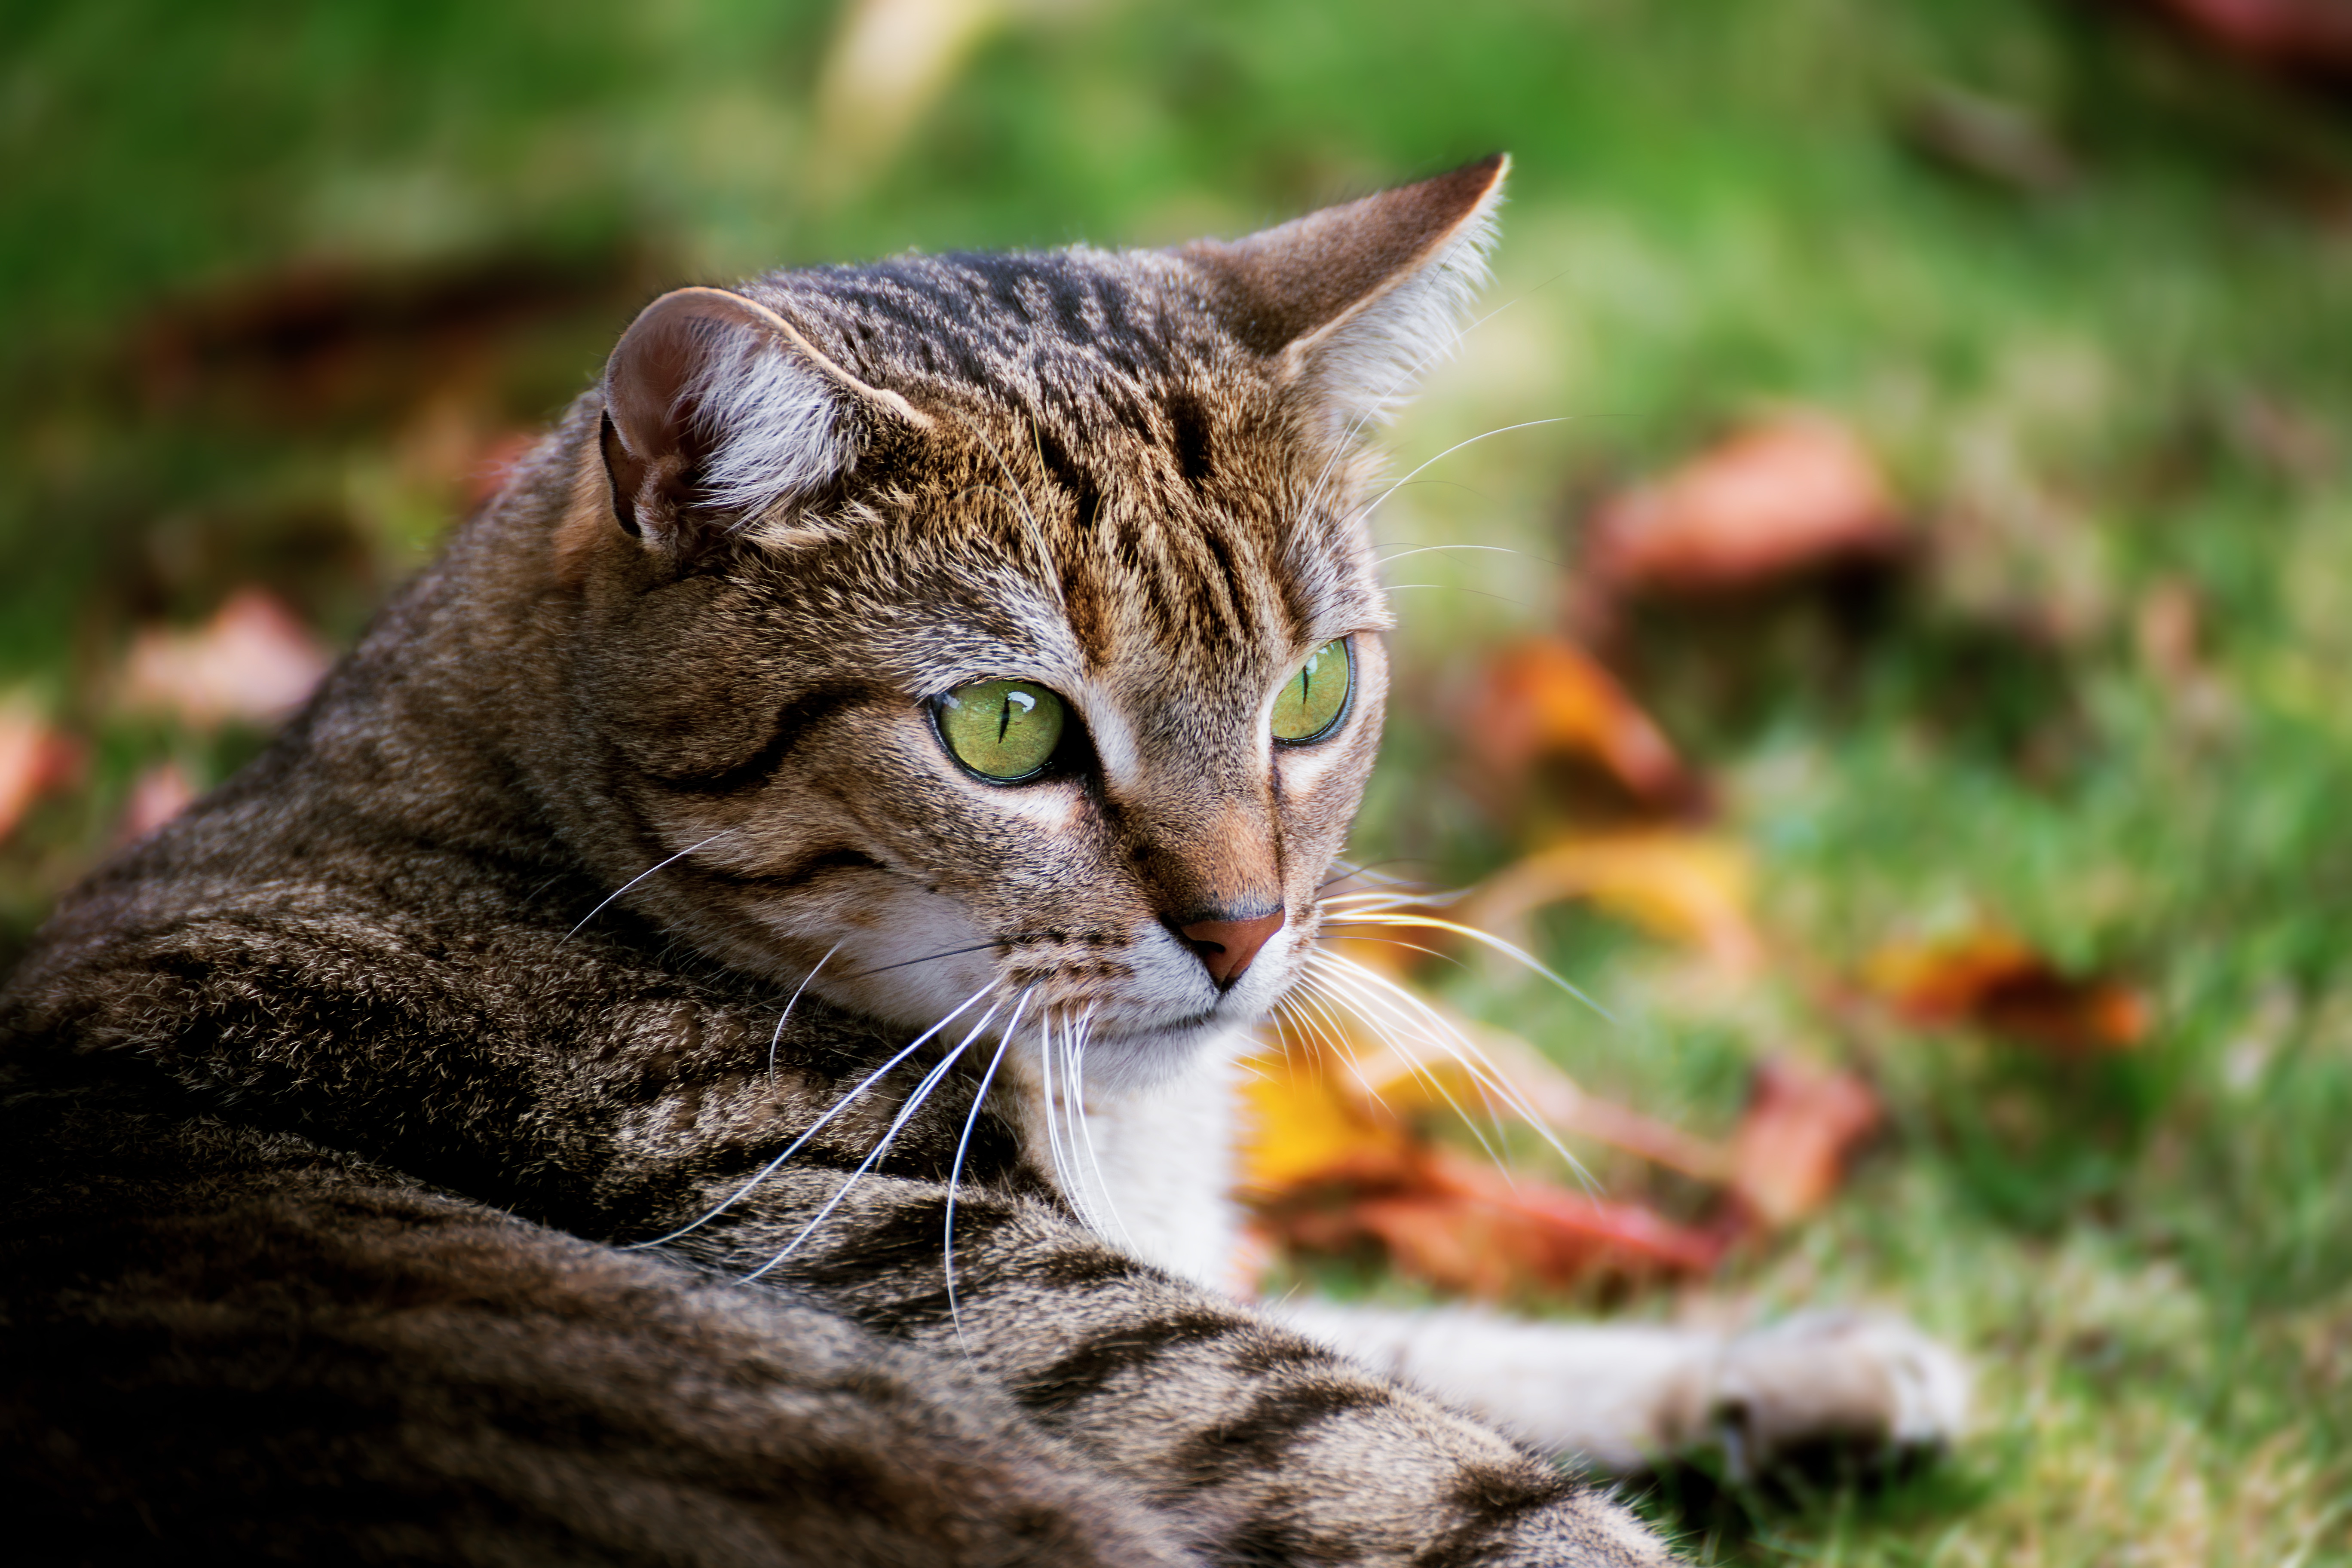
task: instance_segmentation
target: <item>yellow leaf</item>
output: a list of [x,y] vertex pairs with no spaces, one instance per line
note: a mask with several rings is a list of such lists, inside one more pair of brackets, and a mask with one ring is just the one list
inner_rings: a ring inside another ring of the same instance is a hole
[[1763,948],[1748,916],[1751,872],[1746,851],[1731,840],[1717,836],[1662,829],[1577,838],[1530,856],[1490,878],[1460,909],[1461,922],[1517,941],[1534,910],[1568,899],[1582,898],[1666,940],[1697,946],[1727,973],[1746,976],[1760,967]]

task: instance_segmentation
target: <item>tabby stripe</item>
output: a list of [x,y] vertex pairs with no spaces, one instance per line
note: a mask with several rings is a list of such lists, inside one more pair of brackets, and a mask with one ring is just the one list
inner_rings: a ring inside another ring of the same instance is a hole
[[1014,1399],[1024,1407],[1048,1420],[1099,1392],[1109,1381],[1123,1372],[1146,1367],[1177,1347],[1209,1342],[1236,1333],[1246,1325],[1235,1317],[1202,1309],[1197,1309],[1108,1331],[1088,1339],[1014,1390]]
[[674,793],[699,795],[727,794],[764,785],[774,776],[803,735],[815,724],[866,692],[856,687],[833,686],[822,688],[800,696],[779,710],[768,735],[757,751],[740,762],[706,773],[670,774],[648,773],[642,776]]
[[1279,1518],[1279,1510],[1268,1510],[1245,1520],[1224,1537],[1210,1560],[1220,1568],[1292,1568],[1298,1564],[1335,1564],[1363,1561],[1369,1554],[1360,1542],[1347,1534],[1314,1534]]
[[1493,1538],[1529,1513],[1569,1500],[1580,1488],[1569,1476],[1531,1460],[1517,1468],[1472,1462],[1465,1465],[1448,1500],[1469,1517],[1413,1558],[1413,1568],[1468,1568],[1491,1560]]
[[1185,1489],[1205,1489],[1223,1485],[1238,1477],[1275,1469],[1286,1453],[1315,1427],[1350,1411],[1385,1406],[1391,1400],[1390,1390],[1363,1383],[1318,1380],[1270,1391],[1258,1398],[1242,1417],[1202,1430],[1186,1442],[1170,1463]]

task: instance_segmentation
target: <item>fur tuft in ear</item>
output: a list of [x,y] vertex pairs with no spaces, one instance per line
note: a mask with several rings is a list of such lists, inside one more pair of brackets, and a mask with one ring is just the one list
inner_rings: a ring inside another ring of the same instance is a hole
[[1349,427],[1388,416],[1404,402],[1421,374],[1453,350],[1470,303],[1484,285],[1508,156],[1498,153],[1441,176],[1323,210],[1234,242],[1196,241],[1179,251],[1208,275],[1223,304],[1228,325],[1256,352],[1284,360],[1299,381]]
[[666,548],[677,548],[690,531],[715,524],[727,530],[824,490],[853,470],[866,433],[877,419],[925,422],[897,395],[867,386],[821,353],[776,313],[742,296],[709,288],[688,288],[664,295],[641,312],[617,344],[605,368],[604,450],[616,516],[624,528]]

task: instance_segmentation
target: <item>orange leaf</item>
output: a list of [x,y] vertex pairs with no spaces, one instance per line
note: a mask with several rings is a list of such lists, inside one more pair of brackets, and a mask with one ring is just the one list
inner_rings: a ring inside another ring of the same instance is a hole
[[[1479,1087],[1465,1068],[1430,1046],[1399,1038],[1351,1037],[1346,1063],[1329,1046],[1296,1041],[1283,1058],[1266,1054],[1245,1086],[1255,1135],[1244,1153],[1247,1184],[1268,1238],[1291,1247],[1333,1253],[1376,1242],[1399,1269],[1447,1289],[1491,1297],[1534,1286],[1558,1286],[1596,1271],[1644,1274],[1710,1269],[1721,1255],[1722,1239],[1686,1229],[1639,1205],[1608,1203],[1530,1179],[1515,1184],[1501,1172],[1423,1140],[1409,1111],[1479,1106]],[[1492,1070],[1507,1079],[1532,1110],[1566,1129],[1611,1136],[1695,1173],[1719,1175],[1730,1163],[1715,1146],[1591,1097],[1512,1037],[1483,1030],[1476,1046]]]
[[1907,1017],[1921,1023],[1972,1022],[2028,1042],[2068,1051],[2127,1049],[2142,1041],[2152,1023],[2151,1009],[2143,994],[2111,979],[2067,977],[2018,938],[1998,929],[1987,928],[1943,942],[1916,946],[1895,945],[1878,951],[1864,963],[1864,983]]
[[1850,1073],[1826,1070],[1790,1058],[1774,1058],[1759,1066],[1750,1102],[1731,1139],[1734,1195],[1744,1209],[1770,1227],[1780,1228],[1819,1208],[1840,1185],[1848,1154],[1879,1125],[1884,1112],[1877,1096],[1865,1082]]
[[1601,1270],[1634,1276],[1705,1271],[1716,1267],[1724,1250],[1723,1239],[1686,1228],[1639,1205],[1602,1201],[1540,1182],[1510,1183],[1502,1173],[1444,1149],[1421,1148],[1409,1166],[1381,1180],[1339,1181],[1299,1191],[1262,1207],[1261,1222],[1277,1239],[1312,1251],[1340,1252],[1366,1240],[1379,1242],[1399,1270],[1446,1289],[1490,1298],[1533,1287],[1559,1287]]
[[285,718],[302,703],[328,669],[329,658],[320,645],[285,606],[263,590],[247,587],[230,597],[205,626],[189,634],[152,627],[138,634],[128,658],[123,700],[131,708],[164,711],[196,728],[210,728],[228,720],[268,724]]
[[1515,643],[1499,652],[1488,666],[1463,732],[1489,770],[1507,779],[1517,779],[1539,756],[1567,754],[1591,759],[1635,798],[1655,805],[1679,805],[1696,795],[1696,784],[1663,733],[1611,674],[1576,647],[1557,639],[1538,638]]
[[52,726],[30,700],[20,694],[0,702],[0,841],[11,836],[35,801],[44,795],[71,784],[80,773],[85,756],[81,745]]
[[1659,596],[1700,595],[1756,587],[1834,563],[1894,558],[1906,544],[1889,490],[1874,459],[1848,428],[1822,416],[1783,414],[1749,426],[1666,478],[1613,499],[1601,509],[1588,537],[1586,565],[1603,589]]

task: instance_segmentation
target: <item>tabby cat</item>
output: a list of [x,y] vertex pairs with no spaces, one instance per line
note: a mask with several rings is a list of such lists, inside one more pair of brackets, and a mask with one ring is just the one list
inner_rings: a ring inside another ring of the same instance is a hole
[[[0,1459],[10,1539],[51,1562],[302,1561],[442,1563],[1635,1563],[1668,1556],[1627,1511],[1559,1468],[1562,1449],[1625,1465],[1738,1415],[1756,1442],[1833,1433],[1925,1440],[1950,1422],[1949,1364],[1906,1330],[1833,1321],[1755,1340],[1303,1310],[1288,1325],[1227,1295],[1227,1071],[1239,1040],[1297,977],[1381,731],[1387,612],[1367,547],[1362,429],[1449,341],[1479,273],[1506,163],[1498,157],[1244,238],[1154,252],[915,257],[666,294],[628,327],[602,376],[252,766],[68,897],[5,993]],[[1421,1388],[1513,1425],[1507,1438]]]

